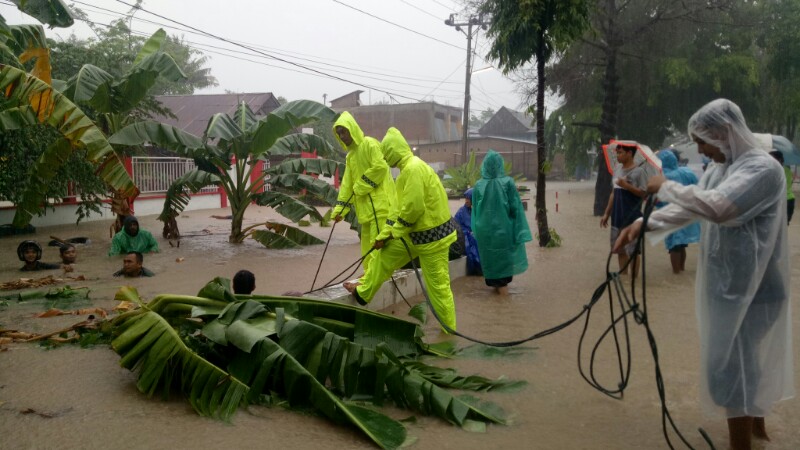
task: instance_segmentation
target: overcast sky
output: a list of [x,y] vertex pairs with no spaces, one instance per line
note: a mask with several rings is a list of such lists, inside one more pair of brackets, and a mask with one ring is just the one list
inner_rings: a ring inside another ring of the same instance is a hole
[[[186,42],[204,52],[219,86],[200,93],[247,92],[270,92],[290,100],[307,99],[322,101],[325,93],[328,101],[358,89],[365,91],[361,97],[363,104],[389,101],[409,104],[422,100],[463,107],[467,39],[466,35],[443,23],[450,14],[461,12],[460,3],[450,0],[296,0],[280,1],[258,0],[145,0],[142,10],[136,12],[132,25],[133,32],[152,34],[160,25],[171,35],[183,35]],[[513,82],[494,69],[473,74],[471,112],[504,106],[517,110],[523,109],[521,96],[517,93]],[[97,24],[107,24],[129,11],[132,0],[64,0],[81,9]],[[77,21],[72,28],[47,30],[47,37],[67,39],[72,32],[82,38],[95,36],[86,24]],[[1,0],[0,11],[9,24],[30,23],[35,21]],[[472,43],[477,43],[477,58],[473,66],[473,72],[491,66],[484,58],[489,45],[482,31]],[[344,80],[338,80],[270,57],[279,58]],[[224,40],[250,47],[244,48]]]

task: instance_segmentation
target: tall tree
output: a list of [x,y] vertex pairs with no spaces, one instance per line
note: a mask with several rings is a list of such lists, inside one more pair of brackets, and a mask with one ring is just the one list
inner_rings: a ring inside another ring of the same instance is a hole
[[[598,129],[601,144],[618,137],[637,140],[656,146],[677,127],[683,129],[687,117],[685,111],[696,109],[700,100],[707,101],[723,92],[733,94],[752,89],[753,61],[740,57],[741,44],[751,35],[735,25],[743,19],[735,14],[736,9],[750,8],[752,2],[734,2],[730,0],[642,0],[635,2],[616,0],[598,0],[591,16],[593,30],[584,36],[563,55],[550,71],[553,88],[565,98],[564,113],[581,119],[566,126],[586,126]],[[611,191],[611,176],[605,167],[600,153],[597,158],[598,175],[595,193],[594,214],[599,215],[603,213]]]
[[537,134],[537,174],[536,217],[538,232],[539,246],[546,246],[551,238],[548,224],[545,195],[546,191],[546,178],[545,105],[544,101],[546,88],[545,66],[555,53],[562,51],[572,42],[583,34],[589,25],[589,0],[488,0],[481,7],[482,12],[491,16],[491,24],[487,35],[492,41],[488,56],[498,61],[501,69],[506,73],[517,70],[535,58],[537,79],[536,112]]

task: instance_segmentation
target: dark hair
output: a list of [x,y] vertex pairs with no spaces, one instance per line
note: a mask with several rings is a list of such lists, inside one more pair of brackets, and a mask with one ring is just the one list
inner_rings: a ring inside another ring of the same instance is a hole
[[59,251],[62,256],[67,250],[71,248],[73,249],[77,248],[75,246],[69,243],[67,243],[59,245]]
[[784,163],[784,158],[782,152],[776,150],[774,151],[769,152],[770,155],[782,164]]
[[30,247],[36,251],[36,261],[40,260],[42,256],[42,249],[38,242],[31,240],[25,240],[18,245],[17,251],[18,257],[20,261],[25,261],[24,254]]
[[620,149],[631,153],[636,152],[637,148],[636,146],[618,144],[616,149]]
[[136,261],[140,264],[144,263],[143,262],[143,255],[141,252],[135,251],[130,251],[126,253],[128,254],[126,255],[135,255],[136,259]]
[[255,287],[255,277],[253,273],[247,270],[240,270],[234,275],[233,280],[233,289],[235,294],[243,294],[247,295],[251,294]]

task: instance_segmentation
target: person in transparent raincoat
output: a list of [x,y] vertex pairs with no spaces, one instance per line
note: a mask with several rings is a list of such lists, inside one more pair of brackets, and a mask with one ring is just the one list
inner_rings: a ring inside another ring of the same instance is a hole
[[[657,239],[694,220],[701,219],[701,241],[696,284],[696,304],[701,343],[701,400],[706,412],[724,413],[727,418],[731,449],[751,449],[751,436],[768,440],[764,418],[777,401],[794,397],[788,257],[784,173],[779,163],[759,147],[738,106],[728,100],[718,99],[702,107],[689,120],[688,131],[701,153],[713,159],[697,186],[686,186],[654,176],[648,183],[648,191],[671,204],[652,214],[648,222],[649,236]],[[643,223],[641,218],[620,235],[617,247],[637,238]]]

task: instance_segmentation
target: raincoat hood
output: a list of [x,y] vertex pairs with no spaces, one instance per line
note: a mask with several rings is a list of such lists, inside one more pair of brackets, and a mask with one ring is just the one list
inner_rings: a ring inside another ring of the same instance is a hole
[[131,215],[126,217],[123,222],[123,228],[126,234],[127,234],[132,237],[137,235],[139,231],[138,227],[136,232],[137,233],[132,233],[131,230],[131,225],[135,223],[138,226],[139,224],[138,219],[134,216]]
[[694,136],[720,149],[730,163],[734,162],[747,152],[756,150],[763,151],[756,138],[747,126],[745,119],[739,107],[734,103],[726,99],[717,99],[705,105],[692,115],[688,123],[688,132],[690,136]]
[[390,167],[398,167],[413,156],[412,150],[405,139],[397,128],[391,126],[382,141],[382,150],[384,159]]
[[464,192],[464,196],[465,198],[470,200],[471,202],[473,195],[473,190],[471,187]]
[[[333,125],[333,133],[337,140],[343,148],[349,151],[352,149],[358,148],[365,138],[364,134],[353,116],[349,112],[345,111],[340,114],[340,115]],[[341,126],[348,130],[353,141],[349,147],[341,140],[336,132],[336,127]]]
[[677,170],[678,168],[678,162],[677,158],[674,153],[668,149],[663,149],[658,154],[659,159],[662,161],[662,170],[666,171]]
[[501,156],[493,150],[489,150],[483,161],[481,168],[481,172],[482,178],[486,178],[489,179],[502,177],[506,175],[504,166],[504,162]]

